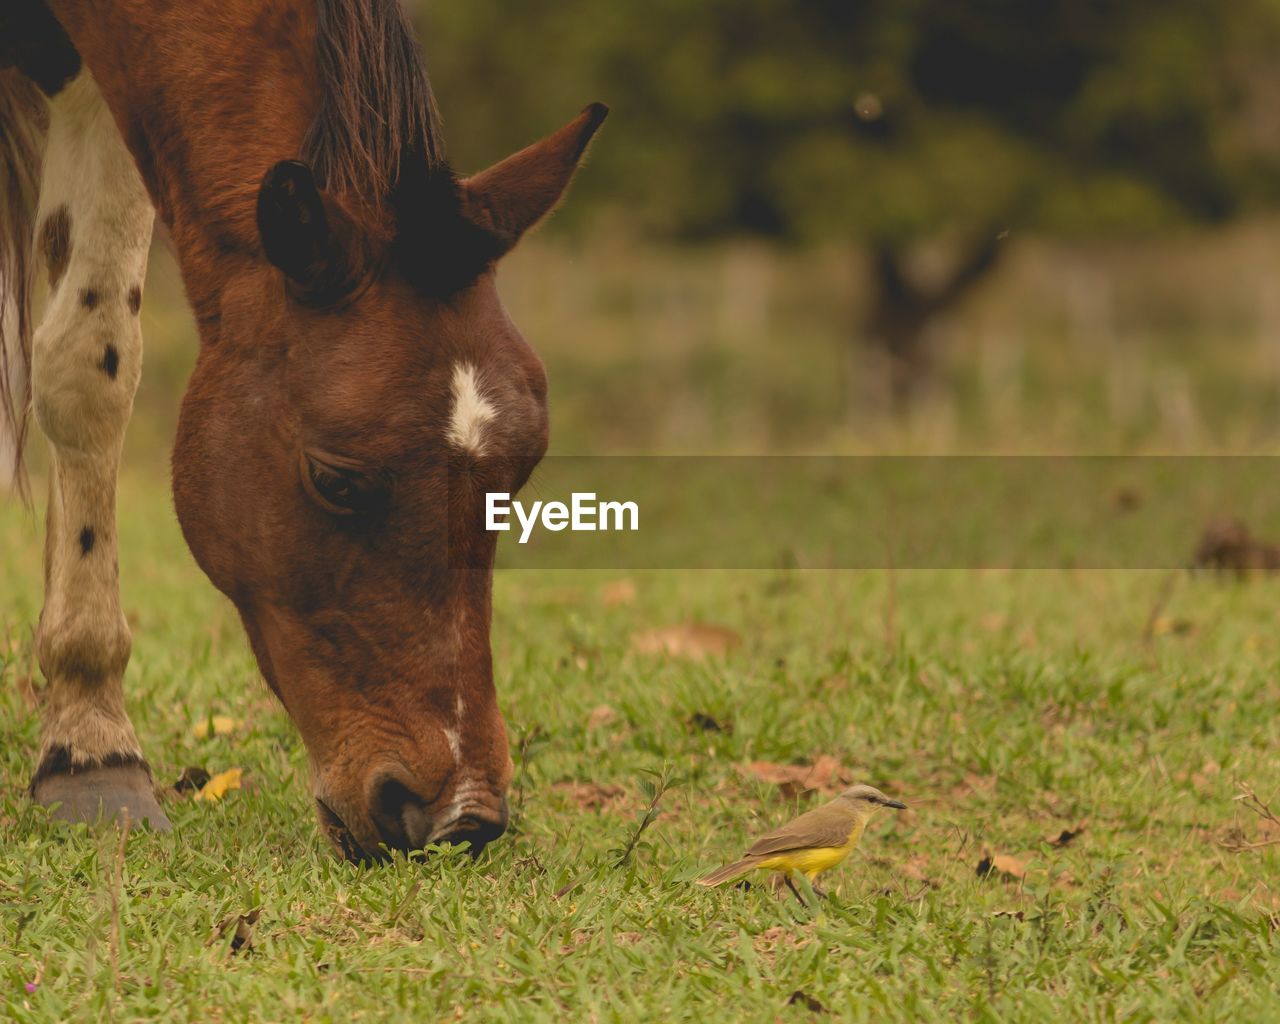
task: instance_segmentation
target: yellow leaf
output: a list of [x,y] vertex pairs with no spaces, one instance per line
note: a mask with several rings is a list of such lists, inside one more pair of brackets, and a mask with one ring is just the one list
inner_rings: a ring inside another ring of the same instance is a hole
[[[213,715],[212,720],[212,734],[218,736],[230,734],[238,727],[239,723],[234,718],[224,715]],[[190,731],[195,739],[205,739],[210,733],[210,719],[206,718],[196,723]]]
[[197,801],[205,800],[215,802],[223,798],[228,791],[241,789],[242,769],[238,768],[233,768],[213,776],[209,780],[197,793],[194,798]]

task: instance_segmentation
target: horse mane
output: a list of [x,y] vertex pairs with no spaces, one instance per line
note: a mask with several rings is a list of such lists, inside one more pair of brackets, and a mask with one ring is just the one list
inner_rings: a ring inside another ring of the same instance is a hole
[[304,140],[302,156],[311,166],[321,187],[333,193],[349,193],[379,207],[394,192],[404,172],[434,176],[435,171],[447,171],[437,109],[428,80],[424,59],[400,0],[316,0],[318,57],[321,82],[321,107]]
[[446,161],[439,117],[420,48],[400,0],[317,0],[317,41],[322,94],[321,108],[305,139],[301,158],[311,165],[319,186],[332,194],[347,195],[374,212],[390,215],[393,257],[406,278],[423,294],[446,296],[459,291],[497,257],[503,246],[492,234],[462,217],[457,179]]

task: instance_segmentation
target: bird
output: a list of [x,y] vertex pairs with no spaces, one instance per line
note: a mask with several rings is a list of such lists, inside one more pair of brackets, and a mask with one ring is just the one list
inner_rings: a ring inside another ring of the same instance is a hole
[[700,885],[711,887],[735,880],[756,869],[764,869],[783,873],[786,883],[797,898],[801,898],[794,884],[794,875],[805,875],[815,893],[822,897],[826,894],[814,883],[818,876],[842,862],[856,847],[868,821],[880,807],[905,809],[906,805],[867,785],[855,785],[827,803],[802,814],[787,824],[759,838],[747,851],[743,858],[697,879]]

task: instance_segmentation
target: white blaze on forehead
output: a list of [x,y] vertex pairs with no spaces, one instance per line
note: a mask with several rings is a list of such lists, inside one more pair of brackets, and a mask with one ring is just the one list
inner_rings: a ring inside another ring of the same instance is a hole
[[497,414],[492,403],[484,396],[477,369],[471,364],[459,363],[454,366],[452,381],[453,405],[447,437],[452,444],[475,455],[482,455],[485,449],[484,440],[484,428]]

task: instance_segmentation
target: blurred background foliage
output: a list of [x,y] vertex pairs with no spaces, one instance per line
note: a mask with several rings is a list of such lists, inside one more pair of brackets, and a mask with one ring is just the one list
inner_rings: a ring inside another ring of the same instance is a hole
[[[562,210],[502,264],[501,287],[515,319],[550,366],[554,452],[990,451],[1266,451],[1280,439],[1280,0],[731,0],[650,0],[646,3],[409,0],[418,23],[456,167],[474,171],[552,130],[594,99],[614,110]],[[198,344],[171,259],[158,244],[143,309],[147,364],[126,456],[164,473],[179,399]]]
[[1273,0],[1238,0],[1227,7],[1205,0],[657,0],[640,5],[566,0],[553,6],[474,0],[468,4],[422,3],[420,21],[459,164],[470,167],[525,143],[530,125],[554,125],[587,99],[604,98],[616,114],[562,223],[589,224],[604,210],[624,209],[630,226],[647,237],[683,244],[749,236],[795,247],[829,242],[863,250],[866,294],[849,332],[884,356],[892,408],[902,413],[931,370],[928,329],[996,271],[1021,237],[1156,239],[1191,225],[1214,225],[1262,211],[1279,199],[1280,10]]
[[639,6],[565,0],[551,8],[502,0],[474,0],[466,4],[420,2],[419,19],[437,91],[451,122],[453,153],[467,166],[525,143],[530,126],[555,124],[590,98],[602,97],[616,109],[615,138],[596,155],[592,176],[576,203],[580,213],[595,203],[625,203],[647,229],[682,239],[749,233],[799,242],[835,238],[890,245],[1014,226],[1065,234],[1158,231],[1188,220],[1219,220],[1276,198],[1280,137],[1273,106],[1280,95],[1280,12],[1271,0],[1235,0],[1229,8],[1204,0],[655,0]]

